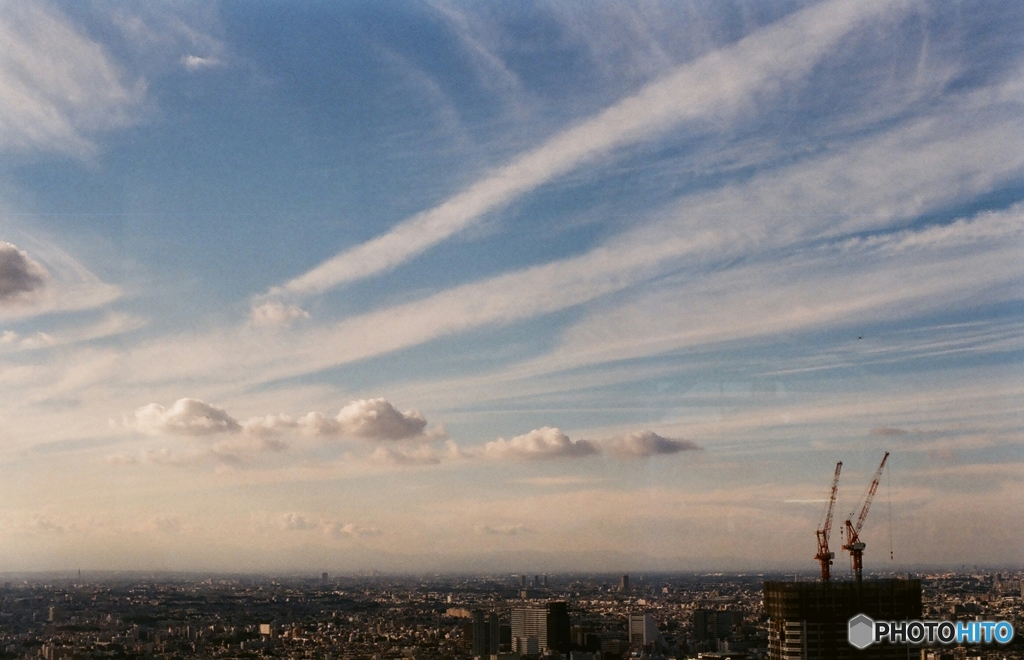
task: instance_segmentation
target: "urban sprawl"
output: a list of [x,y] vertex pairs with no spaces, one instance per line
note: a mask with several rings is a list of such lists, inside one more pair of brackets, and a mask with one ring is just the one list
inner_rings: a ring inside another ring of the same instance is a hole
[[[763,606],[763,581],[782,578],[763,575],[534,575],[401,577],[373,575],[340,577],[324,574],[313,577],[215,577],[178,575],[8,576],[0,591],[0,658],[309,658],[344,660],[515,660],[521,658],[580,660],[644,660],[697,658],[768,659],[769,618]],[[1022,573],[960,572],[920,574],[923,616],[933,619],[1006,619],[1022,632]],[[949,647],[914,650],[923,659],[1024,658],[1024,641],[1019,639],[999,648]]]

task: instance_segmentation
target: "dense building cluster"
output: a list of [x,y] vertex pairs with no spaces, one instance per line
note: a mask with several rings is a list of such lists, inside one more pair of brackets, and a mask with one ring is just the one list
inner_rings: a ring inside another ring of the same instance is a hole
[[[45,579],[14,575],[0,590],[0,658],[313,658],[343,660],[511,660],[531,657],[573,660],[646,660],[696,658],[767,659],[769,622],[763,606],[763,575],[512,576],[332,577],[325,574],[316,578],[286,578],[111,575]],[[1022,630],[1021,575],[953,573],[921,576],[924,618],[1002,618]],[[925,658],[1024,658],[1023,646],[1018,641],[994,651],[967,648],[925,649]]]

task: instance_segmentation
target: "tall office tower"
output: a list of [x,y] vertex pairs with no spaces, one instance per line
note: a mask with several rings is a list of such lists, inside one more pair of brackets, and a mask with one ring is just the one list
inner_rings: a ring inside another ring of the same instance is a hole
[[629,578],[628,574],[623,574],[620,579],[620,586],[619,584],[620,591],[624,592],[629,590]]
[[738,624],[740,617],[738,612],[716,610],[698,609],[693,612],[693,633],[695,641],[710,641],[726,639],[730,636],[734,625]]
[[499,617],[497,613],[492,612],[488,616],[487,645],[487,655],[498,655],[500,652],[501,638]]
[[859,652],[848,643],[848,620],[860,613],[877,620],[901,620],[920,619],[922,613],[921,580],[887,580],[852,582],[765,582],[764,587],[765,611],[769,618],[769,660],[891,660],[918,657],[919,649],[908,645],[875,644]]
[[650,615],[646,614],[631,614],[629,617],[629,640],[632,645],[639,646],[646,646],[652,644],[664,645],[664,641],[658,628],[654,620]]
[[472,615],[472,652],[474,656],[483,656],[498,655],[500,646],[500,622],[497,614],[492,612],[487,614],[480,610],[473,610]]
[[514,608],[511,613],[512,652],[524,654],[533,654],[551,650],[563,653],[568,652],[571,645],[571,625],[566,602],[552,602],[543,607],[528,607]]
[[559,601],[547,603],[547,628],[548,648],[561,653],[568,653],[571,646],[571,623],[566,602]]
[[488,648],[488,636],[489,630],[486,624],[485,613],[479,610],[474,610],[472,613],[472,655],[476,657],[485,656],[489,655]]

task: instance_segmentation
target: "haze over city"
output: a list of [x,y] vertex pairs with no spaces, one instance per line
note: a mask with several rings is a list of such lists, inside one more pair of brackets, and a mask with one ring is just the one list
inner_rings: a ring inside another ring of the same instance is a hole
[[836,519],[855,509],[885,451],[892,454],[863,534],[867,572],[919,566],[1018,566],[1022,560],[1024,349],[1024,5],[1014,2],[681,2],[133,3],[114,1],[0,3],[0,469],[0,571],[109,570],[238,571],[571,571],[814,570],[815,535],[836,461],[844,461]]

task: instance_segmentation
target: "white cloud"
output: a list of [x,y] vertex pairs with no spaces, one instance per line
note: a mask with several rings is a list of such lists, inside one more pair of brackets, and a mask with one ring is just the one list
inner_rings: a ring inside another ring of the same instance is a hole
[[373,440],[438,439],[445,436],[442,427],[426,432],[427,419],[418,411],[413,410],[400,412],[385,398],[354,400],[345,405],[335,417],[329,417],[315,411],[298,418],[283,414],[251,418],[242,425],[247,433],[265,436],[288,430],[297,430],[306,435],[318,437],[341,437]]
[[276,435],[283,431],[300,428],[300,422],[288,415],[284,414],[273,414],[260,417],[253,417],[245,421],[242,425],[243,430],[247,434],[259,437],[267,437]]
[[223,409],[192,398],[182,398],[175,402],[170,409],[154,402],[138,409],[129,424],[133,428],[149,434],[167,434],[197,436],[239,432],[243,427]]
[[48,278],[48,274],[45,268],[35,261],[24,251],[9,242],[0,241],[0,304],[8,304],[29,298],[32,294],[45,286]]
[[131,124],[146,88],[142,80],[130,84],[101,45],[93,41],[76,29],[65,16],[44,2],[4,2],[0,17],[0,42],[5,45],[0,51],[0,151],[33,151],[40,150],[85,155],[94,148],[90,138],[91,133]]
[[188,71],[194,71],[221,66],[223,63],[218,59],[214,57],[202,57],[195,55],[187,55],[182,57],[181,63]]
[[502,460],[511,459],[542,459],[568,457],[581,457],[597,454],[599,450],[596,444],[586,440],[573,441],[558,428],[543,427],[520,436],[516,436],[508,440],[502,438],[486,443],[483,450],[483,456],[490,459]]
[[288,325],[293,321],[310,318],[309,313],[295,305],[276,302],[268,302],[252,308],[251,317],[254,324],[260,326],[273,326]]
[[639,142],[688,120],[722,117],[754,103],[758,95],[768,94],[805,75],[850,31],[900,3],[835,0],[800,11],[741,40],[731,48],[723,49],[687,65],[576,126],[561,133],[434,208],[407,219],[382,236],[345,251],[304,274],[271,291],[267,295],[310,295],[393,268],[476,222],[485,213],[620,146]]
[[43,332],[37,332],[27,336],[21,336],[16,332],[7,330],[0,333],[0,349],[5,347],[15,349],[28,350],[53,346],[59,342],[52,336]]
[[[392,441],[413,439],[430,441],[445,438],[445,433],[441,427],[426,432],[427,421],[419,411],[400,411],[384,398],[354,400],[343,407],[336,417],[327,417],[315,411],[298,418],[283,413],[253,417],[241,423],[224,409],[193,398],[181,398],[168,408],[156,403],[151,403],[136,410],[132,418],[125,420],[124,426],[149,434],[158,435],[208,436],[224,434],[237,434],[241,437],[210,446],[207,450],[225,459],[229,459],[258,451],[280,451],[287,447],[275,437],[290,430],[314,437],[341,437],[380,441]],[[391,454],[380,454],[381,458],[393,457],[397,463],[402,460],[423,460],[427,454],[418,455],[415,450],[400,449]],[[425,444],[422,449],[429,451]]]
[[73,323],[70,330],[51,332],[38,331],[27,335],[22,335],[15,331],[7,330],[0,332],[0,350],[28,350],[75,344],[126,333],[145,326],[147,322],[145,319],[117,313],[105,314],[102,320],[94,324]]
[[420,412],[412,410],[403,412],[398,411],[390,402],[383,398],[354,400],[340,410],[336,418],[342,434],[360,438],[376,440],[397,440],[417,437],[423,435],[427,421]]
[[623,457],[646,457],[669,454],[702,449],[696,444],[686,439],[674,439],[663,437],[650,430],[643,430],[634,432],[607,440],[602,444],[610,454]]

